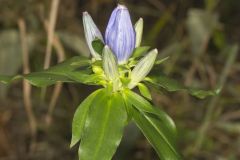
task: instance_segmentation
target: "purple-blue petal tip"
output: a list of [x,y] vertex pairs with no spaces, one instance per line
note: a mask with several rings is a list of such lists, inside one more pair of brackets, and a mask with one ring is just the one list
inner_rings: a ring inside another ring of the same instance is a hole
[[128,9],[123,5],[119,4],[113,11],[109,20],[105,34],[105,41],[108,46],[109,46],[116,56],[118,60],[118,63],[124,63],[128,60],[132,53],[135,47],[136,40],[135,31],[131,21],[130,15]]

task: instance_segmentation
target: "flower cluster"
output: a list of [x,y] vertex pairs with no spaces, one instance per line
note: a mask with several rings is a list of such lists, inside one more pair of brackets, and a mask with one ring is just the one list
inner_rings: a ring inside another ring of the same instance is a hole
[[[92,58],[96,60],[103,60],[103,68],[106,76],[108,80],[112,82],[114,90],[118,90],[121,85],[120,83],[121,73],[119,73],[119,66],[128,64],[132,62],[131,56],[139,49],[142,40],[143,24],[143,20],[141,17],[137,22],[134,27],[133,26],[128,9],[123,5],[119,4],[113,11],[110,18],[106,29],[104,38],[99,30],[95,24],[91,16],[86,12],[83,13],[83,19],[85,35],[86,39]],[[143,80],[150,71],[155,61],[158,51],[154,49],[151,51],[136,64],[135,64],[129,68],[134,67],[132,71],[131,69],[128,76],[129,78],[129,82],[127,87],[131,89],[135,87],[139,82]],[[105,46],[102,51],[101,55],[93,48],[92,42],[97,39],[100,40]]]

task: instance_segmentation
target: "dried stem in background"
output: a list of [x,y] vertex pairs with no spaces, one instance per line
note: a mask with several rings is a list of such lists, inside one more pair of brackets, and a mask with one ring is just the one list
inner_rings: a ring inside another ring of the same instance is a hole
[[[52,98],[51,99],[48,110],[46,117],[46,122],[48,127],[51,123],[52,119],[52,114],[57,102],[57,100],[60,94],[62,88],[62,84],[63,83],[59,82],[55,85],[53,92]],[[53,47],[55,48],[57,55],[58,59],[58,63],[63,61],[65,58],[65,54],[64,49],[57,35],[54,35],[53,43]],[[49,26],[47,21],[44,21],[44,26],[47,31],[48,26]]]
[[[31,134],[33,142],[34,143],[36,137],[37,125],[36,119],[33,112],[32,108],[31,93],[31,85],[26,81],[28,80],[23,80],[23,92],[24,104],[28,119],[30,127]],[[20,31],[21,42],[22,50],[23,71],[23,74],[27,74],[30,72],[29,61],[29,53],[28,51],[27,40],[26,25],[23,19],[19,19],[18,22],[19,27]]]
[[[45,29],[46,30],[48,35],[48,39],[47,43],[45,59],[44,64],[44,69],[45,69],[49,68],[51,60],[52,50],[52,45],[56,49],[58,58],[58,62],[60,62],[64,60],[65,58],[64,50],[59,40],[59,39],[54,33],[55,28],[56,24],[57,16],[59,5],[59,0],[52,0],[51,9],[49,17],[49,25],[47,21],[43,20]],[[61,84],[60,82],[56,84],[54,88],[53,93],[49,106],[48,111],[46,117],[47,126],[49,126],[51,122],[52,113],[56,105],[57,101],[58,98],[62,88],[62,82]],[[44,95],[46,90],[44,88]]]
[[190,67],[190,70],[186,73],[185,84],[186,85],[188,86],[191,85],[194,75],[199,67],[200,67],[200,60],[205,53],[207,49],[210,37],[208,36],[205,40],[203,46],[200,48],[202,49],[200,53],[199,53],[195,56],[194,57],[192,63]]
[[52,45],[54,37],[54,32],[56,24],[58,10],[59,4],[59,0],[52,0],[50,15],[49,20],[50,25],[49,23],[47,34],[48,32],[48,37],[46,51],[45,59],[44,64],[44,69],[45,69],[49,68],[51,60],[52,49]]
[[[202,124],[199,130],[199,132],[194,147],[191,149],[193,149],[193,153],[196,153],[202,146],[203,141],[205,140],[206,134],[212,122],[212,117],[214,116],[214,112],[216,109],[216,105],[220,97],[220,94],[212,98],[208,106],[207,105],[207,110]],[[223,87],[226,81],[231,68],[234,63],[235,62],[238,51],[238,47],[234,46],[230,52],[229,50],[229,55],[219,79],[219,86],[221,86]]]

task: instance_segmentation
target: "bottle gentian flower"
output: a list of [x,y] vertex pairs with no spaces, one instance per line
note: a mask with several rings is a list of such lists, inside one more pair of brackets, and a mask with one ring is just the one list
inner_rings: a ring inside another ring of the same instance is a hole
[[[178,152],[176,146],[176,128],[174,123],[170,117],[163,111],[156,108],[150,103],[151,95],[147,85],[168,91],[186,90],[192,95],[202,99],[207,96],[217,95],[220,91],[220,87],[212,91],[207,91],[189,88],[182,85],[174,86],[179,83],[173,79],[163,76],[154,76],[146,77],[150,72],[154,65],[161,63],[168,58],[161,59],[155,62],[159,51],[155,49],[148,51],[150,47],[141,47],[141,43],[143,31],[143,20],[141,17],[133,28],[129,13],[126,7],[122,5],[118,5],[112,14],[107,27],[105,37],[105,43],[99,30],[88,13],[84,11],[83,16],[84,29],[86,38],[92,57],[92,61],[87,60],[80,57],[74,57],[48,69],[37,72],[21,75],[14,76],[0,75],[0,83],[10,83],[15,80],[20,79],[24,79],[33,85],[40,87],[45,87],[58,82],[78,83],[101,86],[87,97],[78,107],[74,115],[72,126],[72,138],[70,146],[71,148],[80,141],[79,150],[79,160],[111,160],[119,145],[126,125],[133,121],[143,133],[158,154],[160,159],[169,160],[183,160],[182,156]],[[233,52],[238,52],[238,46],[235,45],[230,48]],[[133,91],[134,87],[138,87],[139,94]],[[135,54],[130,59],[131,54]],[[122,67],[118,64],[124,64]]]
[[114,10],[112,13],[109,21],[107,27],[105,34],[105,38],[106,46],[107,44],[116,56],[119,64],[121,64],[126,63],[126,62],[131,55],[135,47],[136,40],[136,36],[134,28],[132,24],[129,12],[127,8],[123,5],[118,5]]

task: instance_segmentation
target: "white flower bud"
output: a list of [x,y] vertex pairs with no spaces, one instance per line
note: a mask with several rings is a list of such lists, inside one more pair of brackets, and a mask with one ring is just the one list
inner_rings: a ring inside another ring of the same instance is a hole
[[119,74],[118,70],[117,61],[115,56],[112,52],[110,48],[107,46],[105,46],[103,50],[103,67],[107,80],[111,81],[113,85],[113,91],[115,91],[119,89],[120,85]]
[[140,46],[141,44],[142,39],[143,29],[144,22],[142,18],[141,18],[136,22],[135,26],[136,38],[136,42],[135,46],[136,48]]
[[146,56],[141,59],[139,63],[135,66],[131,73],[130,78],[131,79],[129,85],[128,83],[128,88],[132,89],[133,88],[141,81],[144,79],[151,70],[153,66],[158,53],[158,51],[159,50],[155,49],[151,51],[146,55]]
[[92,57],[98,60],[102,59],[101,58],[101,56],[93,49],[92,45],[92,41],[93,41],[97,38],[101,40],[104,43],[103,38],[101,33],[94,22],[91,16],[86,12],[84,12],[83,15],[83,20],[85,36],[87,43],[91,53]]

